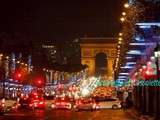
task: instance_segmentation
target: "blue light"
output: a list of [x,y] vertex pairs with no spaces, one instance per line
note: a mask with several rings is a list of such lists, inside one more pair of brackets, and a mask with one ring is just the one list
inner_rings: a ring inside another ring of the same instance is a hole
[[136,0],[129,0],[129,4],[134,4],[132,3]]
[[128,57],[130,56],[126,57],[126,59],[132,59],[134,57]]
[[131,51],[127,52],[127,54],[136,55],[144,55],[144,53],[143,53],[139,50],[129,50]]
[[134,38],[136,41],[143,42],[146,40],[142,38],[139,36],[137,34],[135,38]]
[[130,45],[134,45],[143,46],[150,45],[154,45],[156,43],[130,43]]
[[132,65],[136,64],[136,62],[126,62],[126,66]]
[[129,78],[127,76],[118,76],[118,80],[119,79]]
[[123,66],[125,67],[121,67],[121,69],[131,69],[135,67],[132,66]]
[[160,26],[160,23],[136,23],[136,25],[141,26],[151,26],[149,27],[154,26]]
[[129,75],[129,73],[119,73],[119,75]]
[[127,79],[125,79],[117,79],[117,81],[123,81]]
[[150,26],[139,26],[139,28],[146,29],[148,29],[152,27]]

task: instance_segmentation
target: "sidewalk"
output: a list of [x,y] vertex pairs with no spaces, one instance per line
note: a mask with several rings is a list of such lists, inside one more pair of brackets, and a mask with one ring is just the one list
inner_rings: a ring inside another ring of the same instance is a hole
[[133,117],[137,120],[155,120],[154,117],[147,115],[143,115],[133,108],[127,110],[132,117]]

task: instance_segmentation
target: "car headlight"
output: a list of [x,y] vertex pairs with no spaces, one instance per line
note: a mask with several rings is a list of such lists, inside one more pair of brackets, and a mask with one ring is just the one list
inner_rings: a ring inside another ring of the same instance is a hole
[[96,104],[93,104],[93,109],[97,108],[96,107]]
[[55,108],[55,105],[53,104],[52,103],[51,108]]

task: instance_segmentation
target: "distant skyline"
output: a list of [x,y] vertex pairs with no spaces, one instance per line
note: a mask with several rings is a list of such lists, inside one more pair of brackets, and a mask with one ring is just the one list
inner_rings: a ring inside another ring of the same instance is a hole
[[115,37],[118,33],[120,29],[119,19],[124,1],[120,0],[108,0],[104,1],[96,0],[87,0],[83,1],[81,0],[71,1],[47,0],[43,1],[39,0],[39,1],[35,0],[31,1],[32,0],[16,0],[14,1],[5,1],[1,2],[0,9],[1,18],[0,21],[0,32],[12,32],[25,34],[29,38],[34,41],[35,40],[53,40],[57,41],[62,40],[62,41],[67,40],[72,40],[76,38],[87,36],[100,37]]

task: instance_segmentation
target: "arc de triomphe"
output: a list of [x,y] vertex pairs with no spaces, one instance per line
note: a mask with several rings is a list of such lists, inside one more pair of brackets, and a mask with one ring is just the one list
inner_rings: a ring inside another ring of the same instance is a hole
[[109,80],[113,80],[114,73],[113,70],[113,66],[115,57],[115,53],[117,44],[117,38],[82,38],[80,39],[81,55],[81,64],[85,64],[88,65],[89,68],[88,69],[89,75],[95,75],[95,62],[96,56],[98,53],[102,53],[106,54],[107,58],[106,63],[107,61],[107,65],[106,67],[108,68],[106,68],[108,72],[107,73],[105,76],[105,79]]

